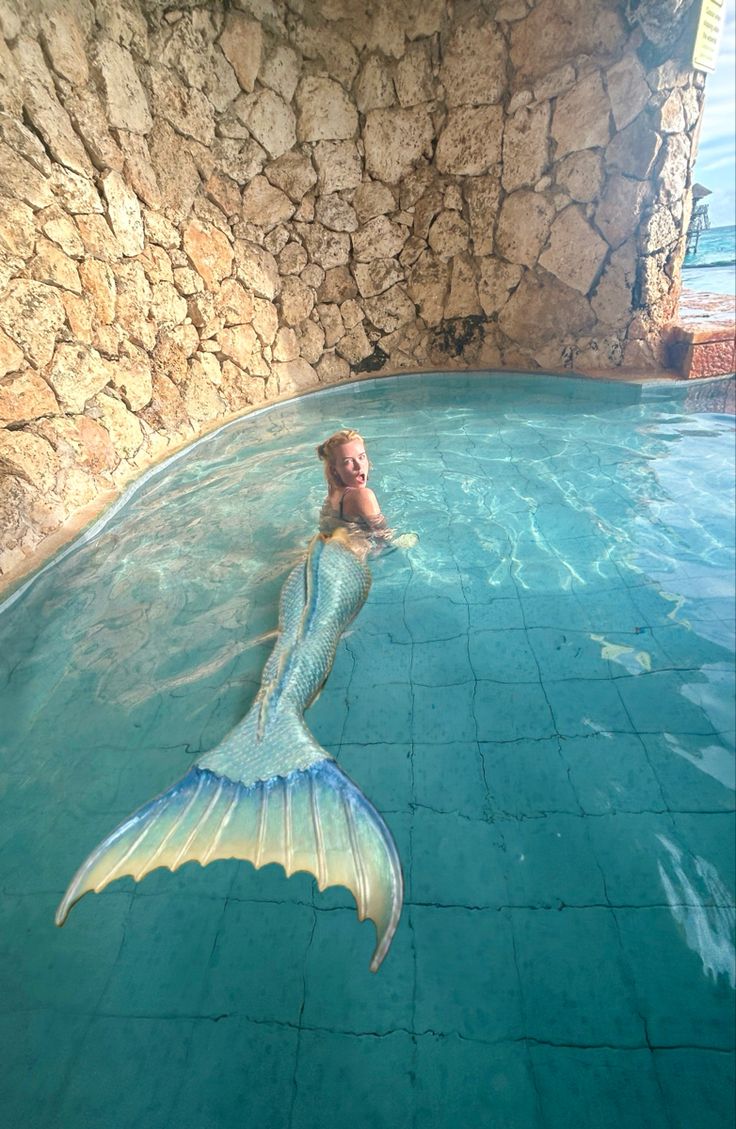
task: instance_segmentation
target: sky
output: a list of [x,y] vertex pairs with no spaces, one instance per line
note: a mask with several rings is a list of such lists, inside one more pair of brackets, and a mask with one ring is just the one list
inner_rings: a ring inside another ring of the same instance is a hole
[[706,77],[705,108],[697,160],[694,172],[694,180],[711,189],[714,194],[707,199],[712,227],[736,224],[736,97],[735,93],[736,59],[736,0],[726,0],[726,15],[715,72]]

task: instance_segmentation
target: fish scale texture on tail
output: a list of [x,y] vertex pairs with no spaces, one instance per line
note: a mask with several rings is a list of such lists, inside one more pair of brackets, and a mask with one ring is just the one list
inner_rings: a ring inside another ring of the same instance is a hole
[[376,971],[387,952],[399,920],[403,898],[403,878],[396,846],[380,814],[313,738],[301,716],[319,692],[331,668],[339,638],[365,601],[370,585],[370,572],[340,535],[328,539],[317,537],[311,541],[306,560],[291,572],[282,590],[278,639],[264,669],[262,685],[249,713],[217,748],[204,755],[178,783],[134,813],[92,852],[74,877],[57,911],[56,922],[62,926],[72,906],[88,891],[98,891],[125,874],[139,880],[159,866],[174,870],[188,861],[208,862],[225,858],[247,859],[257,868],[275,861],[289,874],[302,869],[315,875],[320,890],[336,885],[346,886],[355,897],[359,919],[371,918],[376,928],[377,942],[370,968]]

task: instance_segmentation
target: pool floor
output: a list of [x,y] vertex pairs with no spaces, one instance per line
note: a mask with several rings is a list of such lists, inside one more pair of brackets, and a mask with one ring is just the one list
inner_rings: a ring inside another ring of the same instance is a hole
[[[732,1124],[734,1083],[734,637],[732,494],[733,420],[655,391],[648,402],[618,387],[454,377],[367,382],[263,413],[221,433],[142,485],[115,517],[0,610],[0,857],[2,861],[0,1104],[4,1124],[32,1129],[235,1129],[343,1129],[577,1129],[724,1129]],[[312,877],[230,860],[122,881],[79,902],[62,931],[52,925],[56,905],[79,862],[124,816],[181,775],[241,717],[255,693],[283,576],[310,532],[322,492],[313,446],[342,421],[361,427],[376,465],[376,489],[396,525],[419,532],[418,548],[377,559],[369,601],[340,645],[332,674],[306,723],[385,817],[403,860],[407,898],[392,948],[376,976],[367,970],[375,936],[342,888],[319,893]]]

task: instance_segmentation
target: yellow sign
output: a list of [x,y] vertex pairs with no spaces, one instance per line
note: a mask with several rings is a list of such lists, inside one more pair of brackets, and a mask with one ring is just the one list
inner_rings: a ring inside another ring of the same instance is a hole
[[698,25],[692,59],[693,67],[697,70],[712,73],[715,69],[720,36],[725,18],[725,10],[726,0],[702,0],[701,10]]

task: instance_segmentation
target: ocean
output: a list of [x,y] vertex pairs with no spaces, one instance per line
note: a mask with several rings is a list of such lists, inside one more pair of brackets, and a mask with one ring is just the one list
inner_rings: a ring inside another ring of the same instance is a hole
[[688,254],[685,259],[682,272],[683,287],[689,291],[714,293],[733,296],[736,292],[736,226],[712,228],[701,233],[696,254]]

